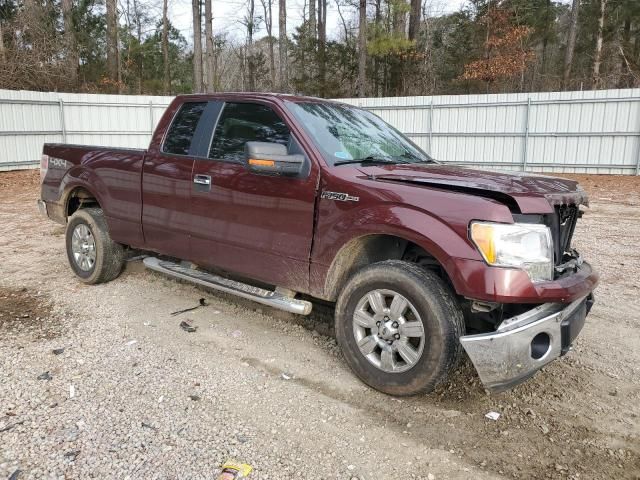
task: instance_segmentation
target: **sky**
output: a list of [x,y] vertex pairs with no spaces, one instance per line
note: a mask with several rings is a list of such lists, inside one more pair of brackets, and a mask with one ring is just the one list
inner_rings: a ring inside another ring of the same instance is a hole
[[[213,24],[214,34],[225,32],[231,39],[242,40],[245,36],[245,27],[240,23],[247,11],[247,0],[213,0]],[[180,30],[190,43],[193,35],[191,7],[191,0],[169,0],[169,17],[173,25]],[[296,27],[302,23],[305,0],[287,0],[287,32],[290,37]],[[466,0],[424,0],[432,16],[456,11],[464,4]],[[336,6],[336,0],[327,0],[327,33],[329,38],[336,38],[342,29]],[[273,35],[278,36],[278,0],[273,0]],[[344,16],[347,21],[355,16],[355,8],[341,7]],[[256,15],[264,16],[260,0],[255,0]],[[263,23],[255,36],[256,40],[266,35]]]

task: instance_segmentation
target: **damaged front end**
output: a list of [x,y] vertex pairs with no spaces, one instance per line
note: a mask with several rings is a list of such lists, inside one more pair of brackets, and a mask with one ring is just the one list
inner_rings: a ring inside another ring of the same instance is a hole
[[528,379],[545,365],[568,352],[572,343],[580,332],[594,301],[593,293],[581,298],[569,304],[555,303],[548,303],[536,306],[517,315],[505,319],[500,323],[495,331],[464,336],[460,338],[461,343],[476,369],[482,382],[487,389],[494,392],[504,391]]

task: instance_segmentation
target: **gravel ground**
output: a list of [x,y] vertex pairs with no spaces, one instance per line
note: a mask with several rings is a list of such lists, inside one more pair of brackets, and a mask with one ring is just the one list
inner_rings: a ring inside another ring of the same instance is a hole
[[[487,395],[467,362],[435,394],[399,400],[364,387],[348,370],[330,333],[327,311],[302,319],[169,280],[131,261],[120,279],[100,286],[84,286],[73,277],[64,254],[63,228],[39,217],[34,207],[38,186],[36,172],[0,173],[0,478],[215,478],[223,461],[232,457],[255,467],[250,479],[414,479],[557,478],[640,479],[640,350],[638,304],[640,264],[640,179],[631,177],[580,177],[592,197],[592,208],[579,224],[575,244],[603,274],[596,303],[573,353],[550,365],[524,385],[504,394]],[[203,296],[211,305],[179,316],[170,316],[172,311],[196,305]],[[178,324],[188,318],[199,329],[192,334],[181,330]],[[484,417],[489,410],[502,414],[496,422]]]

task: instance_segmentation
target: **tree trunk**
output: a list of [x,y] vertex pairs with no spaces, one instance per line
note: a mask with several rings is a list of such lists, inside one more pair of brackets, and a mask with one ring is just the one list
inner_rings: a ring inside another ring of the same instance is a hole
[[285,92],[288,90],[288,64],[287,45],[286,22],[286,0],[279,0],[279,73],[280,91]]
[[319,74],[320,96],[325,98],[326,94],[326,12],[327,0],[318,0],[318,36],[319,42],[318,46],[319,68]]
[[573,0],[572,5],[570,23],[564,62],[562,86],[562,90],[566,90],[568,89],[575,46],[578,22],[578,17],[580,0]]
[[171,84],[170,71],[169,56],[168,25],[168,0],[163,0],[163,16],[162,20],[163,24],[162,37],[163,71],[163,89],[165,94],[171,94]]
[[[61,5],[64,28],[64,41],[69,67],[69,81],[73,87],[77,87],[78,62],[78,55],[76,46],[74,26],[73,23],[73,5],[72,0],[62,0]],[[0,44],[2,43],[0,38]]]
[[255,0],[249,0],[248,10],[247,35],[247,51],[248,75],[248,90],[252,92],[256,90],[255,85],[255,62],[253,48],[254,20],[255,22]]
[[421,13],[422,9],[422,4],[421,0],[411,0],[411,5],[409,21],[408,39],[411,41],[415,41],[417,39],[420,28]]
[[274,39],[272,33],[273,20],[272,17],[272,10],[273,0],[261,0],[262,6],[263,6],[265,26],[266,27],[268,44],[269,51],[270,69],[271,89],[275,90],[276,88],[275,55],[274,50]]
[[630,49],[631,18],[627,16],[624,21],[622,36],[620,43],[620,75],[618,81],[618,88],[630,88],[632,77],[629,70],[626,57],[627,53]]
[[600,0],[600,13],[598,19],[598,26],[596,38],[596,45],[594,53],[593,75],[592,84],[592,89],[597,89],[600,85],[601,81],[600,74],[601,59],[603,43],[604,19],[605,16],[606,0]]
[[203,90],[203,68],[202,49],[201,26],[201,7],[200,0],[192,0],[193,32],[194,53],[193,60],[193,93],[201,93]]
[[316,10],[316,0],[309,0],[309,19],[310,31],[313,38],[317,38],[317,33]]
[[206,47],[206,52],[205,56],[206,60],[206,90],[209,94],[215,91],[214,83],[215,84],[214,70],[215,66],[214,57],[214,49],[212,25],[212,0],[205,0],[205,33],[206,39],[205,43]]
[[[133,0],[134,4],[134,8],[136,25],[136,32],[139,48],[142,46],[142,35],[141,14],[137,0]],[[144,56],[140,52],[139,56],[138,69],[138,95],[142,95],[142,90],[144,71]]]
[[116,0],[106,0],[106,22],[107,44],[107,72],[110,80],[114,82],[118,82],[119,72],[118,47],[117,36],[117,5]]
[[2,21],[0,21],[0,61],[5,62],[6,60],[6,54],[4,45],[3,34],[2,25]]
[[367,23],[366,4],[366,0],[359,0],[359,22],[358,45],[358,97],[365,97],[366,75],[366,29]]

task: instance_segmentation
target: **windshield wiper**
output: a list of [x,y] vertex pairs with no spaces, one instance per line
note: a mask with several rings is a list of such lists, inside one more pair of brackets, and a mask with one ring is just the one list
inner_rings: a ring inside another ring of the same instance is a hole
[[369,164],[369,165],[376,164],[387,164],[406,163],[410,163],[405,160],[389,159],[390,158],[376,157],[371,155],[364,158],[356,159],[345,160],[335,161],[334,166],[350,164],[360,163],[364,165]]

